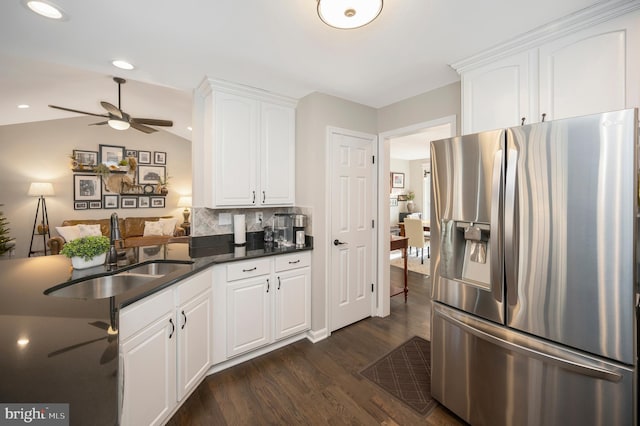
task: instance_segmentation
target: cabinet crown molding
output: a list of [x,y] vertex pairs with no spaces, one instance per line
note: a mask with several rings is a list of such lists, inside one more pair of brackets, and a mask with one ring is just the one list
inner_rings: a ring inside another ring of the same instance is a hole
[[573,13],[527,32],[465,59],[449,64],[459,75],[476,68],[496,61],[500,59],[538,47],[543,44],[566,36],[576,32],[613,19],[640,9],[640,0],[621,0],[610,2],[601,2]]
[[262,89],[244,85],[224,80],[209,78],[211,77],[205,77],[196,90],[202,97],[206,97],[212,91],[217,91],[215,90],[242,96],[248,96],[257,100],[270,102],[280,104],[284,106],[296,107],[297,103],[297,99],[278,94]]

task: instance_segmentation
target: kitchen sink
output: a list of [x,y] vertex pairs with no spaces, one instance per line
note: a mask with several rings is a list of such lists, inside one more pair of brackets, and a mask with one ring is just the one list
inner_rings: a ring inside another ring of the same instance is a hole
[[190,268],[190,264],[179,263],[153,262],[111,275],[92,278],[62,287],[58,286],[52,287],[43,293],[51,296],[86,299],[97,299],[106,298],[118,295],[177,271],[189,272]]

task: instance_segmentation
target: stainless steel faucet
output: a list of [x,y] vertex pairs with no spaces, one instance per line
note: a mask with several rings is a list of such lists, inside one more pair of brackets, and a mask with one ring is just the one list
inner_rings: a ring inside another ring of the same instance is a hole
[[121,234],[119,228],[119,222],[118,218],[117,213],[113,212],[111,216],[110,221],[110,248],[108,254],[107,261],[107,265],[110,271],[113,268],[117,267],[117,260],[118,254],[115,246],[116,242],[121,239]]

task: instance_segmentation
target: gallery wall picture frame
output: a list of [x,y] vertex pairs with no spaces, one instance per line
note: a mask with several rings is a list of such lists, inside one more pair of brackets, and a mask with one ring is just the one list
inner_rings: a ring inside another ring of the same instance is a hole
[[158,184],[161,179],[164,183],[166,176],[166,166],[158,166],[138,165],[138,184],[144,185],[145,184]]
[[74,201],[102,201],[102,188],[100,175],[92,174],[74,174]]
[[165,197],[151,197],[151,208],[164,208],[165,206]]
[[103,198],[103,203],[104,209],[117,209],[119,206],[119,196],[117,195],[104,195]]
[[92,167],[97,166],[98,162],[98,151],[75,150],[74,148],[73,152],[73,156],[75,160],[79,166]]
[[150,197],[148,196],[142,196],[138,197],[138,207],[141,208],[149,208],[150,206]]
[[139,149],[138,154],[138,164],[151,164],[151,152],[149,151],[140,151]]
[[120,199],[120,206],[122,209],[133,208],[137,208],[138,204],[138,200],[137,197],[129,196],[122,196]]
[[391,172],[391,188],[404,188],[404,180],[405,176],[404,173]]
[[164,152],[154,151],[154,164],[162,165],[166,165],[166,156],[167,156],[166,152]]
[[132,157],[137,158],[138,154],[138,152],[137,150],[133,150],[127,149],[125,152],[126,157]]
[[77,201],[75,202],[74,203],[74,210],[84,210],[88,209],[88,203],[85,201]]
[[403,202],[407,201],[407,196],[404,194],[400,194],[397,196],[397,200]]
[[100,144],[99,146],[100,162],[108,166],[117,166],[120,161],[124,159],[125,151],[125,146],[106,145]]
[[102,207],[102,202],[100,201],[90,201],[89,204],[89,209],[101,209]]
[[399,206],[398,205],[398,198],[396,197],[391,197],[390,200],[390,206],[393,207]]

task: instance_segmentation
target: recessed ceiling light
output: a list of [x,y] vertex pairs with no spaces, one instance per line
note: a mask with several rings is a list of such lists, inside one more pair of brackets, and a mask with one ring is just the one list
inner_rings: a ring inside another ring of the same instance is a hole
[[24,4],[32,11],[42,16],[50,19],[61,20],[66,17],[66,14],[57,6],[47,1],[37,0],[23,0],[23,4]]
[[17,107],[17,108],[22,109],[26,109],[30,107],[28,104],[19,104]]
[[122,60],[113,60],[112,63],[115,67],[126,70],[130,70],[134,69],[134,65],[126,61]]
[[22,347],[23,347],[29,344],[29,342],[30,342],[28,338],[20,338],[17,342],[18,345]]

